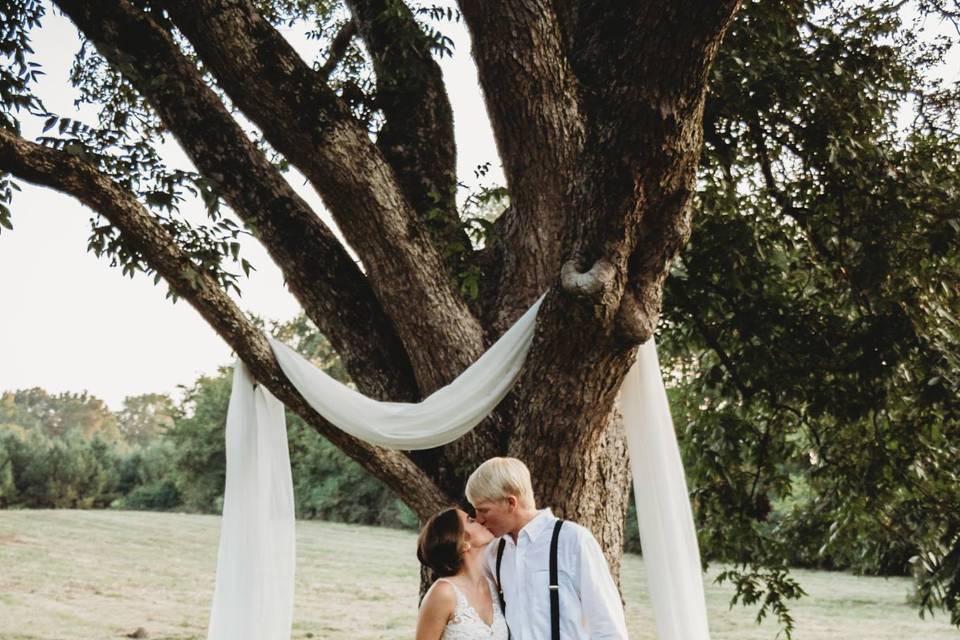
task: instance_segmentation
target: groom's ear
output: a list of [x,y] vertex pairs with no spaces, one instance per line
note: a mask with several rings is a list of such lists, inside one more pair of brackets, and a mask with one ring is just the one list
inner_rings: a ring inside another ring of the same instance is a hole
[[516,496],[511,495],[507,496],[508,510],[511,513],[515,511],[518,505],[518,500]]

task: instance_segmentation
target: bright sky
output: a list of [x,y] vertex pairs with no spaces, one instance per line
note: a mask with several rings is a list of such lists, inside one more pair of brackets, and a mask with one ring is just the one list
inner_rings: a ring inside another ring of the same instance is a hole
[[[126,396],[150,392],[170,392],[233,360],[230,349],[186,302],[170,303],[165,283],[154,286],[151,278],[139,275],[131,279],[85,250],[91,212],[68,196],[20,182],[24,192],[16,194],[12,209],[14,230],[0,232],[0,391],[40,386],[52,392],[87,390],[117,410]],[[487,161],[496,164],[497,155],[469,52],[469,38],[462,25],[449,25],[444,31],[456,41],[455,56],[441,61],[455,115],[460,180],[472,182],[474,167]],[[73,105],[74,93],[67,79],[71,62],[80,42],[71,21],[48,8],[42,28],[31,43],[46,74],[38,90],[47,108],[63,116],[93,122],[93,111],[78,114]],[[257,242],[246,241],[243,252],[257,269],[242,285],[241,307],[271,321],[295,317],[300,307],[284,287],[280,272]],[[290,174],[289,182],[320,212],[320,200],[299,174]],[[190,165],[179,148],[171,142],[163,156],[170,164],[186,168]],[[293,40],[307,59],[314,57],[310,42]],[[27,130],[28,136],[40,133]]]
[[[232,361],[230,350],[187,303],[165,300],[166,285],[153,286],[151,278],[140,275],[131,280],[85,250],[91,212],[68,197],[49,190],[23,185],[12,206],[14,230],[0,232],[0,391],[39,386],[53,392],[86,390],[118,409],[126,396],[150,392],[175,393],[177,387]],[[447,24],[443,31],[455,40],[455,56],[441,61],[455,115],[460,180],[473,183],[473,168],[486,161],[495,164],[497,156],[469,52],[469,37],[461,24]],[[93,122],[93,111],[78,114],[73,106],[74,94],[67,79],[72,58],[80,46],[76,31],[67,19],[48,9],[47,16],[32,45],[46,73],[38,90],[47,107],[60,115]],[[269,320],[287,320],[298,313],[298,305],[283,286],[281,274],[258,243],[246,241],[243,254],[258,268],[242,286],[241,307]],[[321,213],[320,200],[298,173],[287,179]],[[165,148],[165,160],[186,169],[190,164],[173,142]],[[956,49],[944,75],[960,79],[960,52]],[[313,59],[315,45],[289,34],[306,59]],[[503,182],[494,171],[487,180]],[[202,216],[197,206],[193,215]]]

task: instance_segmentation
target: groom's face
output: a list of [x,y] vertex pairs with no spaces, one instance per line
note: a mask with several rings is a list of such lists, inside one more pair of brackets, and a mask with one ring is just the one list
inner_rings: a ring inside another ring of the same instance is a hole
[[515,497],[511,496],[505,499],[497,500],[484,500],[474,506],[476,513],[476,521],[484,526],[496,537],[504,535],[512,530],[516,501]]

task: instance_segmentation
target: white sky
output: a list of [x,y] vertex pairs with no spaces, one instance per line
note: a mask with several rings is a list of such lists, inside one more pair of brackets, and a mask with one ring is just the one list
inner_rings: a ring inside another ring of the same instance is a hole
[[[126,396],[150,392],[175,393],[178,387],[233,360],[229,348],[185,301],[172,304],[165,298],[166,284],[152,285],[152,278],[139,275],[131,279],[85,250],[91,212],[67,196],[21,183],[24,192],[16,194],[12,209],[14,230],[0,232],[0,391],[40,386],[52,392],[87,390],[117,410]],[[455,115],[460,180],[473,183],[473,168],[486,161],[497,165],[497,156],[469,52],[469,39],[462,24],[448,24],[443,29],[456,43],[454,58],[441,61]],[[92,121],[93,111],[76,114],[67,75],[80,41],[71,22],[48,8],[42,29],[34,35],[33,47],[46,74],[38,90],[48,109],[63,116]],[[298,313],[298,305],[282,284],[281,274],[258,243],[246,241],[242,252],[258,269],[242,284],[241,307],[269,320],[288,320]],[[287,179],[319,211],[323,210],[317,196],[297,173]],[[170,164],[186,168],[190,165],[178,147],[171,143],[165,149],[165,158]],[[960,53],[957,49],[945,76],[960,78]],[[294,40],[306,59],[312,58],[315,44]],[[503,182],[496,170],[487,179]]]

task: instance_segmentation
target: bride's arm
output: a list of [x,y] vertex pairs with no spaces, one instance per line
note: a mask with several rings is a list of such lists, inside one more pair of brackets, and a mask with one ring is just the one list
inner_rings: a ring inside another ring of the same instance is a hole
[[439,640],[456,606],[456,595],[452,586],[444,581],[437,581],[426,594],[421,605],[417,621],[416,640]]

